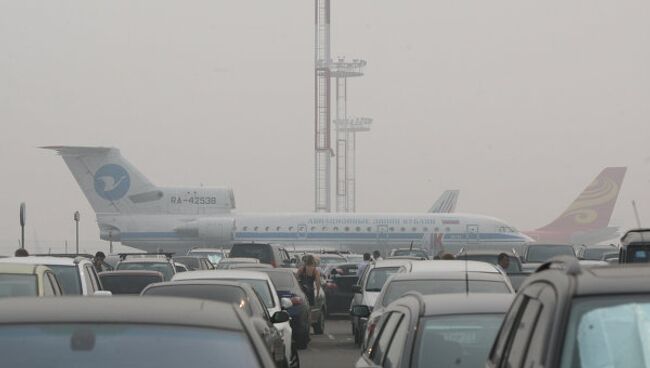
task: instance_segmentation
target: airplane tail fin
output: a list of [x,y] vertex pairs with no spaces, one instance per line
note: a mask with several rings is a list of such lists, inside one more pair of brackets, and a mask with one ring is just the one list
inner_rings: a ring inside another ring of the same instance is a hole
[[154,185],[121,155],[117,148],[101,147],[53,146],[47,146],[42,148],[56,151],[63,159],[96,213],[99,214],[136,212],[137,208],[134,204],[144,196],[159,199],[162,194]]
[[455,210],[460,190],[446,190],[438,199],[428,211],[430,213],[453,213]]
[[608,226],[626,171],[627,167],[607,167],[595,178],[577,198],[556,220],[537,230],[546,231],[585,231],[605,228]]

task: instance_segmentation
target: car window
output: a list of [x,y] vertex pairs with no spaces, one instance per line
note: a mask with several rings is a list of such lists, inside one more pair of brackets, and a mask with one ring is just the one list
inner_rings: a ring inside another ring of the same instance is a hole
[[383,363],[383,367],[387,368],[398,367],[400,361],[402,357],[402,352],[404,348],[408,334],[409,322],[407,318],[401,315],[400,320],[389,347],[385,358]]
[[203,299],[224,302],[238,306],[246,312],[250,317],[252,314],[251,306],[245,293],[241,287],[229,285],[176,284],[161,285],[144,290],[143,295],[150,296],[166,296],[190,298]]
[[382,287],[390,276],[398,271],[400,267],[384,267],[378,268],[376,267],[368,272],[366,285],[365,288],[366,291],[377,292],[381,291]]
[[459,293],[466,293],[469,286],[469,292],[477,293],[511,293],[506,283],[501,281],[495,281],[473,280],[468,283],[464,280],[397,280],[387,285],[384,296],[382,300],[382,305],[386,306],[403,295],[405,293],[411,291],[416,291],[424,295]]
[[157,271],[162,273],[165,281],[170,281],[174,274],[174,267],[168,262],[122,262],[117,265],[116,270],[144,270]]
[[272,264],[274,256],[273,251],[271,246],[267,244],[234,244],[230,253],[230,258],[235,258],[239,257],[248,258],[253,258],[258,259],[261,263]]
[[45,272],[41,281],[42,281],[43,287],[43,295],[46,296],[55,296],[55,290],[49,277],[49,272]]
[[507,350],[507,364],[511,367],[521,367],[528,351],[529,343],[534,331],[534,328],[542,307],[541,303],[535,299],[528,298],[523,305],[525,309],[518,320],[513,327],[514,329],[514,336],[510,339],[510,344]]
[[0,274],[0,297],[37,296],[37,280],[35,275],[27,274]]
[[534,364],[534,362],[544,363],[543,358],[544,350],[547,344],[547,339],[552,326],[550,322],[554,320],[556,309],[555,309],[557,298],[556,292],[551,285],[547,285],[542,290],[537,299],[541,302],[541,311],[535,326],[534,326],[531,340],[529,346],[524,365],[528,367]]
[[65,295],[82,295],[81,284],[81,280],[79,272],[76,266],[52,265],[47,265],[55,274],[60,283],[62,288]]
[[575,256],[575,252],[571,246],[551,246],[535,245],[537,246],[532,246],[527,249],[526,258],[526,262],[537,263],[545,262],[552,258],[556,256],[562,255]]
[[125,275],[106,273],[102,273],[100,276],[104,290],[111,291],[112,294],[140,294],[144,288],[150,284],[163,281],[161,276],[151,275]]
[[390,315],[385,319],[380,332],[375,340],[375,344],[371,351],[370,358],[375,364],[381,365],[383,359],[396,327],[401,317],[401,314],[395,313],[390,313]]
[[[93,323],[76,324],[56,323],[40,324],[31,323],[0,326],[0,354],[2,358],[2,365],[8,367],[74,367],[91,366],[95,368],[138,367],[187,367],[189,358],[193,366],[208,367],[217,365],[221,367],[260,367],[257,355],[248,337],[244,332],[221,329],[166,325],[113,323],[109,324]],[[25,347],[29,347],[29,353],[18,354],[15,352],[24,351]],[[81,356],[92,357],[92,364]],[[117,361],[129,364],[116,364]]]
[[286,272],[278,272],[270,271],[264,273],[267,273],[271,279],[276,289],[276,290],[280,290],[285,291],[292,290],[296,286],[295,279],[292,273]]

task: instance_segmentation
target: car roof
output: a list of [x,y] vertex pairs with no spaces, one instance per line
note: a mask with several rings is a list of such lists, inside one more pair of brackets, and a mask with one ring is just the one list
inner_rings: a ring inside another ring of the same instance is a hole
[[114,270],[112,271],[104,271],[97,274],[101,277],[111,277],[116,276],[114,277],[127,276],[158,276],[162,277],[162,273],[158,271],[148,270]]
[[222,263],[259,263],[259,259],[250,257],[230,257],[228,258],[224,258],[219,262]]
[[34,275],[45,271],[50,269],[46,266],[40,265],[25,264],[13,263],[2,263],[0,266],[0,274],[21,274]]
[[87,261],[85,262],[91,262],[84,258],[78,258],[79,261],[75,258],[63,257],[39,256],[30,256],[26,257],[15,257],[1,258],[0,263],[15,263],[19,264],[42,265],[71,266],[75,266],[76,262]]
[[221,253],[225,253],[227,250],[220,248],[193,248],[189,250],[190,255],[192,252],[210,252]]
[[472,272],[452,271],[450,272],[440,271],[438,272],[428,272],[396,273],[391,276],[391,282],[413,280],[464,280],[466,276],[471,281],[495,281],[504,282],[504,278],[500,273],[477,272]]
[[234,281],[222,280],[210,280],[200,279],[198,280],[178,280],[163,282],[149,284],[148,287],[161,287],[177,285],[206,285],[229,286],[244,288],[250,287],[246,284]]
[[121,260],[120,263],[171,263],[168,259],[160,257],[152,258],[143,257],[141,258],[134,258]]
[[439,315],[467,314],[490,313],[503,313],[507,312],[514,298],[514,294],[473,293],[466,294],[460,293],[455,294],[438,294],[421,296],[425,306],[424,316],[428,317]]
[[581,272],[577,277],[578,279],[576,293],[578,295],[614,294],[633,293],[650,293],[650,284],[647,279],[650,279],[650,268],[646,265],[608,265],[610,266],[581,268]]
[[243,330],[242,324],[232,306],[228,304],[210,301],[180,298],[140,298],[116,296],[108,297],[71,297],[61,298],[40,298],[36,304],[33,298],[3,298],[0,302],[0,308],[3,312],[0,316],[0,324],[33,323],[132,323],[209,327],[233,330]]
[[512,252],[493,249],[475,249],[471,250],[464,250],[463,253],[458,255],[457,257],[462,257],[466,254],[471,256],[472,255],[492,255],[497,256],[503,253],[509,256],[510,257],[515,257],[515,256]]
[[489,263],[485,262],[470,260],[422,260],[424,261],[413,262],[411,272],[436,271],[465,271],[495,273],[500,273],[495,266]]
[[268,275],[262,272],[243,270],[198,270],[196,271],[188,271],[175,274],[172,279],[173,281],[184,280],[209,279],[243,279],[266,280],[270,280]]

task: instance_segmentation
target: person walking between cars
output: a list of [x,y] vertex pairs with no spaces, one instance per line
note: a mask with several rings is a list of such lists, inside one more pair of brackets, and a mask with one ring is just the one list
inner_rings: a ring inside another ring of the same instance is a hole
[[498,265],[505,273],[508,269],[510,264],[510,260],[508,254],[504,253],[500,253],[498,256]]
[[315,305],[315,300],[320,296],[320,274],[316,264],[316,261],[313,255],[305,255],[303,266],[298,270],[297,274],[300,286],[306,295],[310,305]]
[[98,273],[104,271],[103,267],[104,265],[105,254],[103,252],[99,251],[97,251],[93,260],[93,264],[95,268]]
[[365,269],[367,267],[371,260],[371,254],[369,253],[364,253],[363,256],[363,260],[358,266],[357,273],[357,277],[361,278],[360,277],[362,276]]

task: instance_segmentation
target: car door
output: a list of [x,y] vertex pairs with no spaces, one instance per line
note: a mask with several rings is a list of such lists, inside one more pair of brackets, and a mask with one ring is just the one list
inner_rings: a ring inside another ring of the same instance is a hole
[[390,311],[383,316],[378,327],[379,329],[379,333],[375,335],[373,341],[369,344],[369,348],[365,349],[363,354],[357,364],[357,367],[365,367],[382,366],[396,331],[403,318],[403,314],[395,311]]

